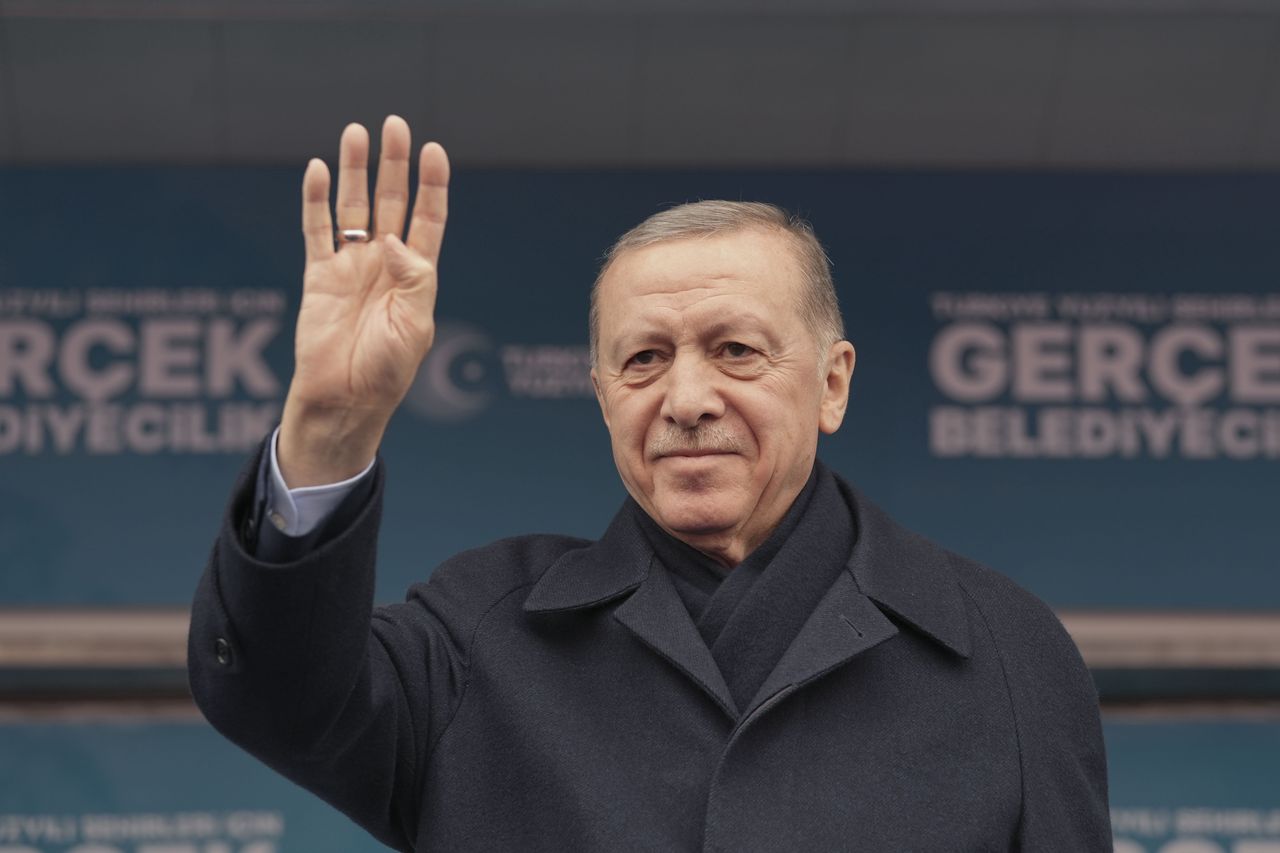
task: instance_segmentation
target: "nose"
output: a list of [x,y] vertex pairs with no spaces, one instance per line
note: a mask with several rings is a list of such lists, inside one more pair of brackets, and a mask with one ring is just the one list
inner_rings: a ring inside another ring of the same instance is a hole
[[724,415],[725,405],[716,383],[717,372],[704,360],[691,356],[684,357],[677,355],[663,378],[665,392],[660,414],[665,419],[684,429],[692,429],[704,420],[714,420]]

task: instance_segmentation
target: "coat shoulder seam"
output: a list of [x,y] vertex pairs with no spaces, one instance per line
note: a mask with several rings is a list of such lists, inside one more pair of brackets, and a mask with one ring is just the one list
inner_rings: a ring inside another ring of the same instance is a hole
[[487,607],[477,620],[463,658],[465,674],[462,687],[445,723],[428,747],[416,774],[415,787],[421,793],[426,771],[438,746],[449,730],[464,702],[471,682],[471,671],[473,652],[480,629],[490,613],[512,594],[533,585],[532,581],[524,581],[506,590]]
[[1014,728],[1016,746],[1018,755],[1019,781],[1019,809],[1017,826],[1021,827],[1025,813],[1027,801],[1025,755],[1023,747],[1023,737],[1022,724],[1003,651],[983,607],[957,574],[957,584],[961,591],[972,604],[979,616],[984,629],[990,638],[1002,675]]

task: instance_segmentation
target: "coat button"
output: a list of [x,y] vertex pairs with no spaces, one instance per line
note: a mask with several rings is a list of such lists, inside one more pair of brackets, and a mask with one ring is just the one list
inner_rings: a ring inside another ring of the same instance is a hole
[[214,649],[217,662],[223,666],[230,666],[232,662],[232,650],[230,644],[226,639],[220,637],[215,640]]
[[251,551],[255,550],[257,543],[257,530],[254,521],[251,517],[245,517],[242,523],[240,532],[242,543]]

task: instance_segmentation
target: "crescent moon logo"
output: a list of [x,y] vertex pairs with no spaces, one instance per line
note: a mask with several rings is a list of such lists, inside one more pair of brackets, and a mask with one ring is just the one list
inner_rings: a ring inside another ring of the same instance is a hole
[[494,395],[491,387],[497,379],[493,344],[490,338],[478,329],[464,324],[451,322],[438,325],[432,348],[424,360],[406,396],[406,405],[421,417],[438,422],[458,422],[476,416],[491,403]]

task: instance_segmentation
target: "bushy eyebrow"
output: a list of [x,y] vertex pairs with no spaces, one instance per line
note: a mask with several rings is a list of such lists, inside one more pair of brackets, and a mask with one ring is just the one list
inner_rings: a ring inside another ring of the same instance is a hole
[[772,326],[761,318],[753,314],[744,313],[723,318],[710,326],[705,333],[705,337],[711,338],[732,337],[735,332],[751,332],[761,334],[770,339],[773,338]]
[[657,329],[648,329],[619,337],[609,349],[612,354],[619,355],[628,355],[663,343],[669,338]]

